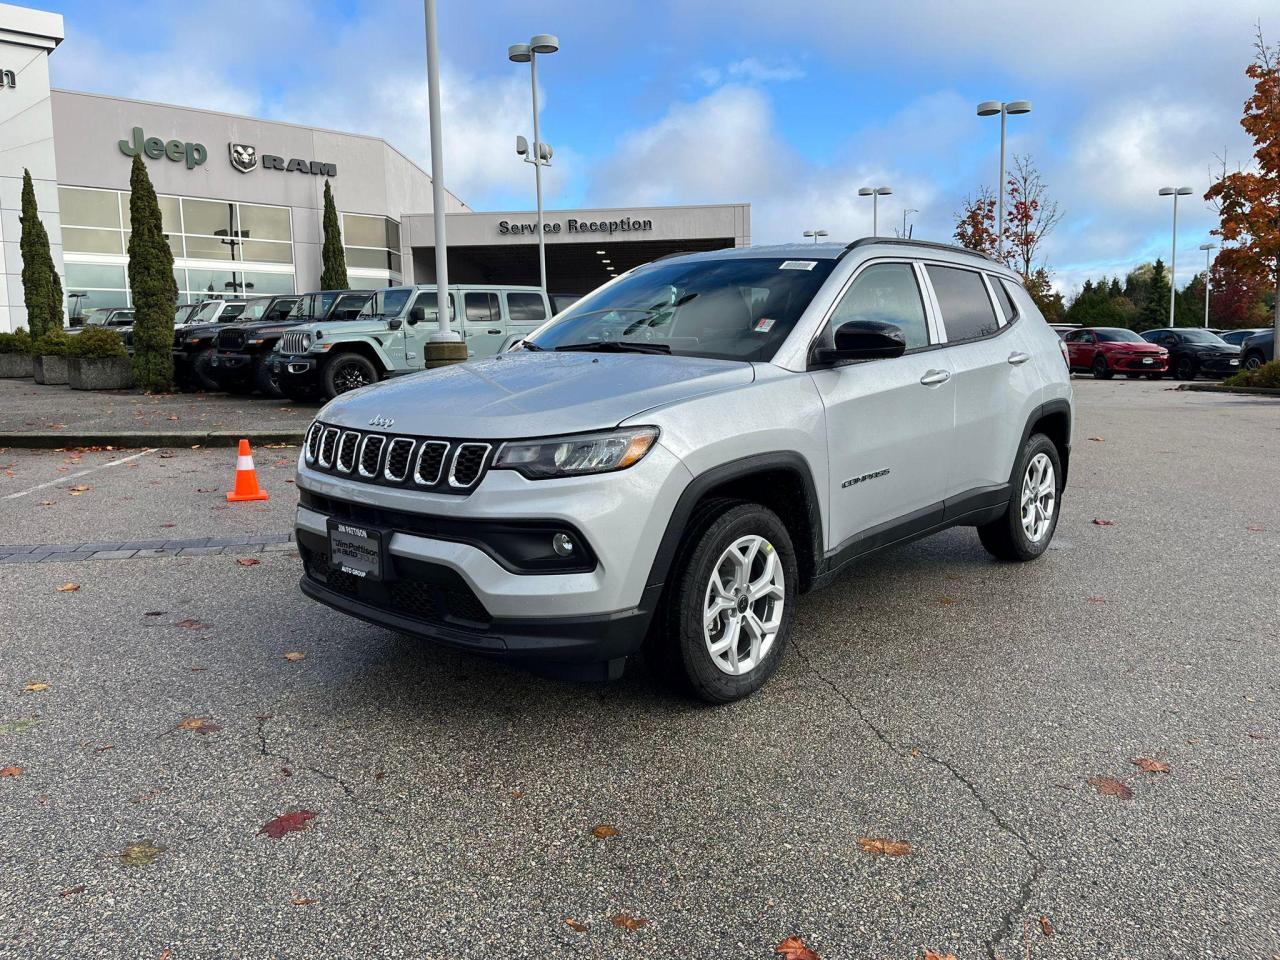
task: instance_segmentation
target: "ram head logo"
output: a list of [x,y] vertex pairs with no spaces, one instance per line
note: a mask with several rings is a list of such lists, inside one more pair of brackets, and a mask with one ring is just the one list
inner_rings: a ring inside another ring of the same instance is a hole
[[257,168],[259,162],[256,147],[251,145],[235,143],[229,143],[230,162],[235,169],[242,173],[247,173]]

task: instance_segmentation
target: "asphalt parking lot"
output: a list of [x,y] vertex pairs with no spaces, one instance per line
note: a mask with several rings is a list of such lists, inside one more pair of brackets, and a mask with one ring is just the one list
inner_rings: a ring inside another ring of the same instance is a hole
[[[1280,401],[1176,392],[1161,383],[1076,381],[1079,415],[1070,481],[1053,549],[1035,565],[996,565],[965,529],[886,554],[801,604],[793,645],[774,680],[750,700],[714,710],[676,697],[638,668],[611,686],[544,681],[347,619],[300,597],[298,560],[286,544],[219,545],[216,551],[0,564],[0,768],[19,770],[0,777],[0,955],[18,957],[431,957],[767,957],[790,935],[830,958],[1008,957],[1260,957],[1280,956],[1280,599]],[[254,451],[270,502],[227,507],[232,452],[182,449],[150,452],[0,451],[0,540],[12,545],[241,540],[290,532],[294,449]],[[1144,773],[1135,758],[1169,767]]]

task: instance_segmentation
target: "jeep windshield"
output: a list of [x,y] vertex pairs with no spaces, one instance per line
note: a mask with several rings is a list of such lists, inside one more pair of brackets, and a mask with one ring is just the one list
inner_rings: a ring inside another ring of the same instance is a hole
[[836,265],[833,259],[736,258],[653,264],[577,302],[525,343],[527,349],[656,353],[744,361],[769,361]]
[[403,287],[377,291],[360,312],[359,319],[388,318],[398,316],[408,301],[412,291]]

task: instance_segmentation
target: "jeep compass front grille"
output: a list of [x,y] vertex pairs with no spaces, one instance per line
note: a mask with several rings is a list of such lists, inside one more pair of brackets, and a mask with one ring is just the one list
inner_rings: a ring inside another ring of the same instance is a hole
[[426,489],[441,493],[468,494],[481,480],[492,459],[493,445],[487,442],[401,436],[337,428],[317,421],[308,429],[304,443],[304,459],[307,466],[320,472],[337,474],[369,483],[399,488]]

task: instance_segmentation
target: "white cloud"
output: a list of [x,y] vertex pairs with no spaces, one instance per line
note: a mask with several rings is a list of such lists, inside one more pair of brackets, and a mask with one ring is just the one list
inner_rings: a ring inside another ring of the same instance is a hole
[[730,64],[727,69],[729,76],[736,79],[763,82],[779,82],[799,79],[805,77],[805,72],[797,66],[786,64],[766,64],[753,56]]

